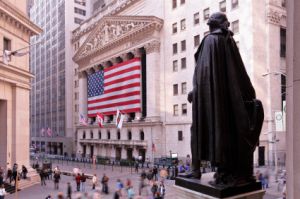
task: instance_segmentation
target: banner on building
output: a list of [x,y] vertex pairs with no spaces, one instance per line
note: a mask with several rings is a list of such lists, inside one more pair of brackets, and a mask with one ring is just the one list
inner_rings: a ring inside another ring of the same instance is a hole
[[116,114],[117,107],[123,113],[137,112],[141,112],[141,62],[139,58],[135,58],[130,60],[105,69],[97,72],[88,76],[88,117],[96,117],[97,113],[99,112],[104,115],[112,115]]

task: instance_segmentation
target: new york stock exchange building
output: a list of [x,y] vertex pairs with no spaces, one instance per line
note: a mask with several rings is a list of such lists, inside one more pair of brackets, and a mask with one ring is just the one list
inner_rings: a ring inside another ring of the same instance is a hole
[[[164,8],[162,0],[154,6],[148,1],[134,0],[130,1],[117,1],[124,3],[113,4],[101,12],[86,21],[72,32],[72,43],[74,51],[73,61],[75,62],[74,75],[74,120],[76,155],[86,157],[109,158],[119,160],[130,160],[137,157],[152,161],[155,157],[170,156],[186,157],[190,152],[190,144],[191,105],[186,102],[187,83],[185,79],[192,79],[193,67],[182,74],[178,73],[174,76],[173,71],[172,61],[165,58],[172,55],[172,45],[165,46],[162,38],[166,37],[163,18]],[[121,129],[116,127],[116,113],[118,109],[123,114],[124,118]],[[176,100],[174,98],[173,87],[174,81],[183,86],[181,90],[177,88]],[[97,119],[97,113],[104,116],[103,126],[99,127]],[[81,121],[87,118],[86,125]]]

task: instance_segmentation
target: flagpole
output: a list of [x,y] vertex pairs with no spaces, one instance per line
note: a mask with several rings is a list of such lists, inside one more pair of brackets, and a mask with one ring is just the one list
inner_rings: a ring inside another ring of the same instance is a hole
[[[42,41],[38,41],[40,42],[37,42],[33,44],[27,46],[13,51],[11,51],[11,53],[15,53],[16,52],[30,47],[36,45],[40,43],[42,43]],[[3,57],[4,54],[3,54],[1,55],[0,56],[1,57]]]

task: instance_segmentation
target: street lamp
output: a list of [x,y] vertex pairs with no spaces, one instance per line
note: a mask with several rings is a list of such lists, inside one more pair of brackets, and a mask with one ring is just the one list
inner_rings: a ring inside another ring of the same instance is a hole
[[[278,160],[277,155],[278,157],[277,150],[277,142],[280,140],[277,140],[276,128],[274,132],[273,130],[273,127],[271,127],[271,131],[270,133],[272,134],[272,138],[270,142],[268,143],[272,143],[274,147],[274,154],[275,170],[275,177],[277,182],[278,165]],[[272,72],[264,73],[263,72],[262,77],[265,77],[269,75],[273,75],[278,76],[276,75],[281,75],[285,77],[287,76],[287,74],[283,72],[279,71],[270,71]],[[282,96],[286,93],[281,90],[281,96]],[[283,87],[283,86],[285,87],[286,85],[282,85],[280,82],[280,86]],[[271,89],[271,87],[268,88]],[[272,95],[268,96],[271,97],[271,96]],[[271,111],[272,113],[272,108]]]

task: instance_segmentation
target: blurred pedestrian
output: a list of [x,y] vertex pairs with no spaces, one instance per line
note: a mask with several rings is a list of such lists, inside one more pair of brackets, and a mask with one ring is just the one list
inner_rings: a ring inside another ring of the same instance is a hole
[[4,198],[7,193],[5,190],[4,185],[3,183],[0,187],[0,199],[4,199]]
[[133,199],[135,194],[132,186],[130,186],[127,191],[127,193],[128,199]]
[[78,173],[76,177],[75,178],[77,190],[79,193],[80,189],[81,177],[79,173]]
[[81,191],[85,192],[85,187],[86,177],[84,173],[82,173],[80,181],[81,181]]
[[158,172],[158,168],[155,166],[154,165],[153,172],[153,177],[156,182],[158,180],[157,176]]
[[39,174],[40,176],[41,182],[41,186],[44,186],[42,185],[46,186],[45,178],[45,174],[44,169],[41,169]]
[[110,193],[109,192],[108,184],[109,178],[105,175],[107,174],[103,174],[102,181],[101,179],[102,187],[102,192],[106,194]]
[[161,199],[164,199],[165,193],[166,191],[163,179],[160,183],[160,185],[158,189],[159,191],[158,190]]
[[54,187],[57,191],[59,188],[60,174],[59,172],[55,172],[53,177],[54,179]]
[[12,171],[9,167],[7,170],[6,181],[7,183],[9,179],[9,181],[10,185],[13,177],[12,176]]
[[71,199],[72,197],[71,198],[72,194],[72,188],[70,182],[68,182],[67,185],[67,199]]
[[121,197],[122,195],[122,190],[124,187],[123,182],[119,179],[117,179],[116,187],[118,195]]
[[97,178],[96,174],[94,174],[92,178],[92,189],[94,190],[97,184],[98,179]]

